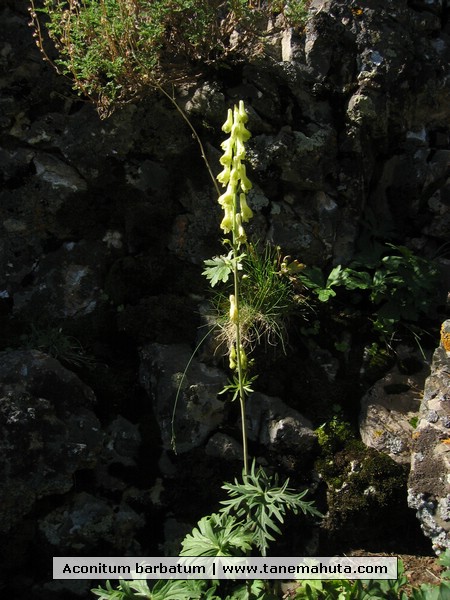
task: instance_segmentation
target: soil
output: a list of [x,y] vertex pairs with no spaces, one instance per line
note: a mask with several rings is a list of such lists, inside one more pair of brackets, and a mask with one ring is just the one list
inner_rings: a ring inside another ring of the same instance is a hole
[[[386,556],[395,556],[403,562],[405,576],[406,576],[411,587],[417,587],[423,584],[437,584],[440,580],[440,573],[446,569],[438,564],[438,558],[434,555],[389,554],[386,554]],[[355,556],[368,556],[375,555],[375,553],[371,553],[360,550],[356,550],[350,553]]]
[[[407,592],[408,596],[412,588],[420,587],[421,584],[430,584],[437,585],[440,581],[440,574],[445,569],[438,564],[438,558],[434,555],[426,556],[406,554],[386,554],[386,556],[394,556],[403,562],[404,570],[404,574],[407,578],[409,584],[402,589]],[[288,600],[292,597],[295,586],[291,582],[282,584],[282,600]],[[371,553],[363,550],[356,550],[346,554],[349,556],[380,556],[380,554]]]
[[445,569],[439,565],[436,556],[425,556],[403,555],[398,556],[403,562],[406,576],[411,586],[415,587],[419,586],[423,583],[435,584],[439,583],[440,577],[440,573]]

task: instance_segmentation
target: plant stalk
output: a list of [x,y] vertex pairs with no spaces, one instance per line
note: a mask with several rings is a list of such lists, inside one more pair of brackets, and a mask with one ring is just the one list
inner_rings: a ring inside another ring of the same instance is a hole
[[238,265],[237,258],[239,254],[239,246],[237,230],[237,223],[236,216],[237,212],[236,199],[233,208],[233,225],[232,234],[233,240],[232,244],[234,259],[233,275],[234,283],[234,290],[236,313],[235,333],[236,341],[236,359],[238,379],[239,400],[240,406],[242,429],[243,461],[243,468],[244,476],[247,477],[248,473],[248,444],[247,433],[246,410],[246,398],[244,386],[244,369],[242,364],[241,349],[241,333],[240,310],[240,294]]

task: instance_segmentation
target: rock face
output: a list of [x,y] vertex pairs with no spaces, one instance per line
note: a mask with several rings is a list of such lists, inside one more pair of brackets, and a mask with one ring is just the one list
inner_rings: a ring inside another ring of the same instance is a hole
[[250,440],[259,442],[273,452],[277,452],[281,455],[285,452],[294,452],[303,458],[305,464],[311,458],[317,445],[317,437],[313,431],[311,422],[303,416],[296,410],[292,409],[279,399],[259,393],[254,393],[248,403],[247,409],[248,429],[248,435]]
[[225,400],[218,396],[226,383],[226,375],[217,368],[208,366],[191,357],[192,353],[189,347],[184,345],[174,345],[168,346],[154,344],[144,348],[141,353],[140,381],[153,399],[155,414],[160,429],[163,448],[167,450],[171,449],[174,441],[177,452],[182,453],[193,449],[205,442],[211,433],[223,422],[225,413]]
[[408,505],[415,509],[423,531],[431,540],[435,551],[439,552],[450,547],[450,484],[449,480],[450,468],[450,390],[449,382],[450,366],[450,321],[446,321],[442,327],[441,343],[434,353],[430,376],[426,380],[423,398],[421,403],[419,423],[413,435],[411,469],[408,488]]
[[427,369],[423,368],[420,372],[410,375],[400,372],[396,367],[375,384],[362,399],[359,426],[361,438],[366,445],[389,455],[392,459],[401,464],[409,465],[411,456],[411,446],[420,405],[420,400]]
[[[170,469],[175,479],[183,468],[191,496],[215,475],[218,479],[239,457],[239,417],[218,396],[226,375],[205,360],[195,361],[183,387],[175,422],[179,458],[170,455],[172,406],[179,379],[189,359],[206,294],[201,262],[218,253],[220,209],[194,139],[169,101],[154,94],[101,122],[93,107],[73,94],[70,85],[41,60],[28,27],[27,0],[4,0],[0,7],[0,387],[1,460],[0,515],[2,561],[10,570],[40,550],[45,561],[59,544],[71,552],[99,546],[117,554],[140,547],[134,536],[145,520],[147,549],[160,534],[154,504],[170,513],[176,492],[185,500],[185,488],[166,487]],[[405,245],[430,256],[441,255],[450,234],[449,126],[450,110],[450,26],[446,4],[437,0],[367,0],[358,4],[344,0],[312,0],[306,29],[281,33],[264,58],[208,74],[194,86],[178,89],[178,99],[200,135],[213,170],[218,172],[223,123],[228,106],[244,98],[249,115],[248,173],[254,186],[248,200],[255,214],[251,226],[254,237],[281,245],[283,253],[320,268],[348,262],[376,239]],[[318,361],[299,334],[314,336],[315,323],[293,330],[294,364],[261,374],[259,400],[249,406],[252,442],[257,451],[281,464],[314,455],[317,441],[312,429],[325,419],[310,398],[320,399],[322,407],[343,399],[330,397],[354,352],[351,335],[335,336],[344,352],[338,351],[333,339],[321,353],[329,365],[327,382],[303,361],[306,352],[314,367]],[[410,499],[440,548],[447,544],[447,482],[445,394],[433,396],[430,385],[446,384],[444,347],[437,351],[419,427],[414,433]],[[56,361],[52,334],[79,340],[77,355]],[[405,461],[409,425],[392,440],[386,433],[382,449]],[[377,416],[384,432],[404,409],[401,394],[391,394],[400,405],[394,414],[384,402]],[[38,582],[49,567],[38,565],[29,582],[35,598],[50,598]],[[359,381],[350,380],[347,409],[359,411]],[[207,446],[210,462],[197,474],[191,468]],[[162,481],[155,502],[146,499],[155,479]],[[80,358],[80,347],[89,350],[90,368]],[[17,587],[4,593],[18,600],[22,591]],[[313,426],[303,415],[313,413]]]
[[63,494],[73,487],[73,476],[76,471],[94,467],[102,450],[103,435],[99,421],[93,412],[95,398],[93,392],[72,373],[63,367],[54,359],[37,351],[0,353],[0,414],[1,452],[0,467],[2,483],[0,494],[0,532],[5,533],[15,527],[30,511],[39,499],[56,494]]

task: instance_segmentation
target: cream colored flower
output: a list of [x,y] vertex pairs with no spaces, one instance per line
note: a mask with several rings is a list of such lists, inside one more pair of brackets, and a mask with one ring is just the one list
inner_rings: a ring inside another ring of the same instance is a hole
[[246,196],[245,194],[241,193],[240,196],[240,211],[241,217],[243,222],[247,222],[253,217],[253,213],[249,206],[248,207]]
[[[223,151],[220,161],[224,168],[217,177],[218,182],[227,187],[225,192],[219,196],[218,201],[225,213],[220,226],[225,233],[233,232],[233,238],[239,245],[247,240],[243,224],[251,219],[253,214],[247,203],[245,194],[253,187],[246,174],[246,168],[242,162],[246,155],[245,142],[252,136],[245,126],[248,118],[243,101],[240,101],[238,106],[228,110],[227,119],[222,128],[230,136],[220,144]],[[238,206],[237,195],[240,191],[240,202]]]
[[230,350],[229,359],[229,367],[231,370],[235,370],[237,366],[237,356],[236,349],[234,344],[233,343]]
[[228,184],[227,190],[218,198],[218,202],[224,209],[228,208],[230,209],[232,208],[235,201],[235,192],[232,186]]
[[227,119],[224,124],[223,123],[222,130],[226,133],[230,133],[233,125],[233,112],[230,108],[229,110],[228,108]]
[[244,193],[247,193],[253,187],[251,182],[248,178],[246,174],[246,169],[245,164],[241,163],[240,164],[240,174],[239,172],[241,183],[241,188]]
[[233,215],[231,210],[227,208],[225,208],[225,214],[221,222],[220,227],[224,232],[225,233],[229,233],[233,228]]
[[245,231],[242,224],[242,218],[240,213],[236,213],[236,224],[237,234],[236,232],[237,241],[242,244],[246,242],[247,238]]
[[231,170],[229,165],[225,165],[224,169],[217,175],[217,179],[223,186],[227,185],[230,179]]
[[230,321],[235,324],[238,323],[238,310],[236,302],[236,299],[234,295],[230,295],[229,299],[230,301],[230,313],[229,311],[230,317]]

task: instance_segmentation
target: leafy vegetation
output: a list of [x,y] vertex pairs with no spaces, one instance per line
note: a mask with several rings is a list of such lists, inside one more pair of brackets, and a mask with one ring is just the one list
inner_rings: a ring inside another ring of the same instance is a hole
[[[145,93],[149,88],[180,83],[188,79],[195,79],[208,66],[218,66],[228,61],[238,61],[246,56],[254,56],[263,50],[268,21],[284,14],[286,26],[300,26],[305,22],[308,0],[271,0],[267,2],[240,0],[151,0],[44,0],[42,9],[36,8],[35,1],[31,0],[31,21],[39,48],[58,71],[72,78],[76,90],[93,100],[102,116],[106,116],[116,107],[131,101]],[[44,46],[44,32],[45,28],[56,49],[57,56],[53,61]]]
[[[287,257],[283,257],[280,248],[267,244],[253,244],[249,242],[244,245],[239,265],[243,275],[240,282],[241,301],[240,306],[240,318],[243,344],[250,349],[262,343],[271,346],[280,345],[284,351],[288,336],[287,327],[290,317],[307,309],[306,298],[299,293],[299,282],[297,273],[305,267]],[[227,344],[230,335],[227,308],[228,296],[221,287],[212,301],[215,313],[215,318],[219,331],[217,338]],[[224,284],[228,281],[223,263],[229,257],[217,257],[204,263],[211,266],[203,272],[210,278],[214,276],[211,284],[212,288],[220,277]]]
[[36,349],[46,353],[71,368],[81,368],[83,367],[91,369],[95,366],[95,361],[93,357],[86,352],[86,350],[78,339],[65,333],[61,327],[39,326],[32,324],[29,331],[20,337],[21,347],[28,349]]
[[[287,596],[292,600],[448,600],[450,596],[450,551],[446,550],[437,562],[447,569],[442,573],[440,582],[436,584],[422,584],[418,587],[411,587],[405,574],[403,564],[399,561],[397,578],[392,580],[303,580],[297,583],[293,582]],[[137,580],[135,581],[121,581],[115,590],[108,581],[106,587],[93,590],[94,594],[102,600],[133,600],[139,598],[151,600],[273,600],[282,598],[267,582],[257,580],[244,584],[237,582],[208,582],[204,580],[175,580],[159,581],[150,586],[146,581]],[[231,583],[232,591],[226,589]]]
[[353,293],[351,300],[355,307],[367,305],[374,331],[386,342],[390,339],[401,324],[408,324],[411,328],[420,327],[421,319],[428,314],[437,303],[439,280],[439,271],[433,262],[415,254],[408,247],[386,244],[377,255],[369,258],[363,255],[347,267],[341,265],[335,266],[327,276],[318,267],[307,267],[298,275],[303,285],[315,295],[320,302],[328,302],[344,289]]

